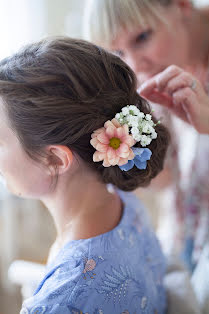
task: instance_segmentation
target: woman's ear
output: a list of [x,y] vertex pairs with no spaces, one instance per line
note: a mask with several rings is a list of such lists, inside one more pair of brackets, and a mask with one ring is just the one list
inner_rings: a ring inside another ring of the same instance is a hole
[[62,174],[66,172],[70,167],[72,163],[73,159],[73,155],[71,150],[66,146],[62,145],[51,145],[47,147],[48,158],[47,159],[48,165],[50,168],[51,169],[56,169],[56,173],[58,174]]

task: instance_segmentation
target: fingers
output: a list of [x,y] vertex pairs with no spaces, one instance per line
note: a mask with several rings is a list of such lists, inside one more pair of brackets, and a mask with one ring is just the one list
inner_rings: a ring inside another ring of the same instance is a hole
[[181,73],[183,73],[183,70],[176,66],[172,65],[167,68],[167,69],[155,76],[155,79],[157,83],[157,87],[159,91],[164,91],[166,88],[168,84],[172,79],[177,78],[178,78]]
[[173,96],[173,102],[174,108],[172,109],[176,112],[180,112],[183,110],[186,116],[186,120],[193,125],[195,124],[195,119],[196,115],[195,111],[195,107],[197,107],[196,101],[196,97],[193,91],[189,87],[185,87],[185,88],[180,89],[173,93],[172,98]]
[[140,95],[146,98],[151,101],[154,101],[159,103],[168,107],[172,105],[172,101],[169,96],[174,99],[173,94],[179,90],[182,90],[182,93],[176,95],[184,95],[185,88],[190,88],[190,90],[186,92],[186,97],[188,92],[194,94],[199,87],[199,82],[189,73],[184,71],[180,68],[176,66],[172,65],[162,72],[158,74],[143,84],[140,88]]
[[208,96],[205,92],[203,87],[200,81],[195,78],[191,73],[187,72],[176,66],[170,66],[162,72],[156,75],[141,85],[139,92],[141,96],[151,101],[162,105],[169,108],[169,109],[183,120],[188,122],[195,127],[198,132],[203,133],[209,133],[208,114]]
[[140,95],[145,97],[151,94],[156,87],[157,89],[157,83],[155,79],[155,77],[152,78],[148,80],[139,87],[138,91]]
[[167,85],[170,80],[178,75],[183,72],[183,70],[176,66],[172,65],[167,68],[162,72],[156,75],[152,78],[148,80],[140,86],[139,91],[140,94],[145,97],[151,93],[152,93],[154,89],[158,89],[158,91],[163,91]]
[[190,106],[192,102],[193,103],[196,102],[196,98],[193,92],[190,87],[186,87],[181,89],[180,89],[173,93],[173,101],[174,105],[176,105],[183,102],[188,105]]
[[182,73],[170,80],[165,88],[165,92],[166,92],[171,95],[178,90],[181,89],[188,87],[190,88],[193,93],[194,93],[199,86],[197,86],[199,82],[194,78],[193,77],[193,76],[186,72],[182,72]]
[[[152,103],[160,104],[166,107],[171,108],[172,106],[172,97],[169,96],[165,94],[161,93],[158,92],[154,90],[154,91],[145,97],[145,96],[142,97],[144,97],[149,101],[154,102]],[[140,95],[142,96],[141,94]]]

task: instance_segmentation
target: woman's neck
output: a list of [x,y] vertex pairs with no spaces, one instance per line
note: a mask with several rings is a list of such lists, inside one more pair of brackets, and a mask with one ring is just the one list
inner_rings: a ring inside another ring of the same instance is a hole
[[70,182],[67,178],[60,178],[54,192],[46,198],[42,200],[48,209],[52,216],[57,230],[57,242],[59,247],[63,246],[68,241],[88,238],[93,237],[111,230],[119,223],[122,213],[122,205],[119,196],[114,192],[109,192],[106,186],[98,181],[94,176],[82,174],[80,178],[74,179]]

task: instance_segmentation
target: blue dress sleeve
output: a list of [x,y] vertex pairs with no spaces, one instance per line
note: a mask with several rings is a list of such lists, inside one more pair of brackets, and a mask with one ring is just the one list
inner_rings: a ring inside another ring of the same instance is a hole
[[[85,261],[83,266],[79,265],[77,270],[71,272],[68,265],[62,265],[59,272],[57,271],[49,278],[47,278],[39,292],[31,298],[25,301],[20,314],[82,314],[129,314],[134,313],[138,314],[145,313],[149,314],[153,312],[154,305],[153,299],[156,298],[156,290],[153,285],[153,279],[142,263],[134,265],[137,269],[137,276],[128,266],[129,255],[121,264],[113,262],[113,256],[107,257],[104,260],[97,256],[91,256]],[[157,308],[155,313],[163,313],[157,310]]]

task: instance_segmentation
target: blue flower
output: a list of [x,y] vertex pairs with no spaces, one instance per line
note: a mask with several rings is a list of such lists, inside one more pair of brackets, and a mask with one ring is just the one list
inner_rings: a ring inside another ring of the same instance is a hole
[[146,148],[141,148],[133,147],[132,149],[135,155],[134,159],[133,160],[129,160],[127,164],[118,167],[123,171],[128,171],[134,167],[134,165],[139,169],[143,170],[146,169],[147,165],[147,160],[150,160],[152,153],[150,149]]

